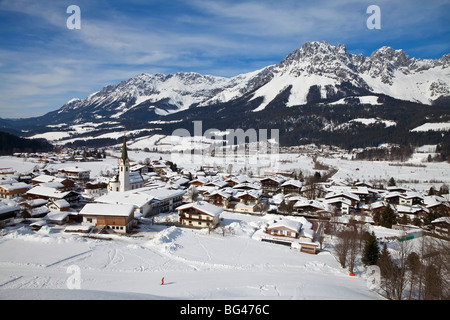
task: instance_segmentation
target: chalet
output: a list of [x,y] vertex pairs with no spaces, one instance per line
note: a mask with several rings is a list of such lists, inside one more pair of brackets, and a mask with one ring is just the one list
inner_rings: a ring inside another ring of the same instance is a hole
[[49,187],[51,183],[55,183],[55,186],[58,190],[65,191],[73,190],[75,186],[75,182],[72,180],[65,178],[57,177],[50,175],[43,174],[36,177],[32,179],[32,182],[33,186],[40,185]]
[[384,200],[390,204],[398,205],[400,202],[400,195],[402,194],[396,191],[394,192],[389,192],[383,195]]
[[300,222],[285,219],[281,219],[269,224],[266,229],[266,233],[272,235],[291,238],[295,239],[299,238],[302,225]]
[[272,176],[270,177],[264,178],[260,180],[262,190],[265,195],[273,195],[277,193],[281,190],[281,186],[287,179],[282,176]]
[[182,205],[177,208],[178,214],[178,222],[182,225],[188,226],[196,228],[216,228],[219,224],[219,220],[222,209],[204,201],[200,201],[196,202]]
[[438,218],[432,221],[431,224],[433,228],[433,232],[438,234],[442,236],[449,237],[450,239],[450,217],[440,217],[442,218]]
[[297,213],[304,214],[316,214],[320,212],[325,214],[323,215],[329,215],[330,213],[328,207],[323,203],[319,201],[315,200],[309,200],[305,198],[304,198],[297,200],[293,206],[293,208]]
[[424,200],[423,196],[420,194],[416,192],[408,192],[400,194],[399,199],[399,204],[402,205],[412,206],[415,205],[422,205]]
[[9,221],[12,221],[21,210],[20,206],[14,201],[12,200],[6,200],[0,199],[0,227],[2,227],[6,225]]
[[300,194],[303,183],[297,180],[288,180],[281,185],[281,190],[283,194],[287,194],[294,193]]
[[262,195],[262,194],[261,190],[251,190],[247,191],[244,191],[238,192],[235,196],[236,199],[240,201],[239,202],[246,204],[257,204]]
[[155,188],[149,187],[136,190],[134,192],[141,194],[145,194],[152,197],[155,201],[151,215],[167,212],[172,212],[176,210],[176,208],[182,204],[185,191],[183,190],[172,189],[164,187],[157,187]]
[[0,175],[12,175],[16,172],[11,168],[0,168]]
[[87,170],[76,166],[74,167],[70,167],[62,168],[58,170],[58,173],[66,175],[67,178],[79,181],[83,181],[91,179],[90,178],[90,170]]
[[48,203],[48,207],[50,211],[55,212],[62,212],[69,211],[70,209],[70,205],[66,200],[62,199],[60,200],[52,200]]
[[111,204],[128,205],[132,205],[136,208],[134,213],[135,217],[140,216],[147,216],[152,215],[156,201],[152,196],[145,194],[134,193],[129,191],[127,192],[119,192],[109,193],[102,196],[94,200],[99,203]]
[[359,198],[358,202],[364,203],[368,203],[375,198],[375,190],[369,189],[367,187],[363,186],[332,186],[328,188],[328,192],[333,192],[337,193],[341,192],[350,193],[354,195],[357,195]]
[[134,225],[134,213],[135,207],[132,205],[107,204],[101,203],[90,203],[85,205],[83,209],[79,213],[83,220],[82,224],[84,225],[96,227],[100,229],[112,230],[113,232],[125,234],[131,231]]
[[219,188],[224,188],[228,186],[228,183],[226,181],[222,180],[213,180],[204,184],[205,187]]
[[54,188],[40,186],[36,186],[26,192],[25,196],[29,199],[35,199],[56,200],[60,200],[65,199],[71,206],[75,205],[79,202],[80,198],[79,194],[73,191],[68,191],[62,192]]
[[226,208],[230,202],[232,198],[233,194],[224,190],[214,190],[209,194],[208,198],[208,202],[216,206]]
[[264,232],[267,236],[261,236],[261,241],[291,246],[293,248],[299,248],[301,252],[317,254],[318,244],[314,242],[314,231],[310,222],[304,218],[301,218],[301,222],[287,219],[279,219],[267,225]]
[[203,177],[199,177],[199,178],[193,180],[189,182],[189,185],[199,187],[201,187],[210,182],[211,181],[207,178]]
[[44,218],[44,220],[48,223],[60,225],[62,225],[68,222],[69,220],[69,211],[50,211]]
[[436,212],[440,212],[441,214],[445,216],[449,216],[450,214],[450,205],[448,201],[444,198],[439,196],[428,196],[424,197],[424,204],[428,210]]
[[326,194],[325,199],[325,203],[333,205],[337,207],[342,213],[346,214],[350,214],[352,210],[355,210],[360,200],[359,196],[347,191],[340,191],[338,192],[330,192]]
[[0,187],[0,198],[9,199],[11,199],[19,197],[25,194],[30,188],[28,184],[21,182],[17,182],[15,183],[5,184],[1,184]]
[[228,183],[229,188],[230,187],[233,187],[239,184],[249,183],[252,184],[256,182],[255,180],[245,175],[240,175],[238,176],[231,176],[224,180]]
[[105,194],[107,191],[108,184],[104,182],[90,182],[85,185],[84,193],[89,196],[99,196]]
[[430,211],[426,208],[420,205],[411,205],[413,206],[407,205],[395,205],[394,207],[396,212],[399,217],[406,216],[409,221],[413,221],[417,218],[421,218],[428,215]]
[[352,203],[352,201],[346,198],[342,197],[336,197],[332,198],[323,200],[326,204],[334,206],[337,210],[344,214],[350,214],[354,206]]

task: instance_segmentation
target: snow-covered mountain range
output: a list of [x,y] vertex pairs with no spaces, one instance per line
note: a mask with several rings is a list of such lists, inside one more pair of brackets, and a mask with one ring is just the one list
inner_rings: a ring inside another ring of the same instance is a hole
[[417,102],[430,105],[440,97],[450,96],[450,53],[437,60],[431,60],[410,58],[401,50],[395,50],[389,47],[383,47],[375,51],[368,57],[348,53],[344,45],[333,46],[325,42],[308,42],[290,54],[279,63],[260,70],[230,78],[219,77],[194,73],[179,73],[171,75],[142,73],[115,86],[108,86],[82,100],[74,99],[65,104],[58,112],[59,114],[78,110],[89,109],[91,113],[95,113],[98,118],[106,116],[117,119],[133,109],[146,109],[159,115],[165,115],[195,107],[199,107],[231,101],[253,91],[253,99],[260,97],[264,98],[254,111],[261,111],[281,92],[290,86],[290,93],[286,106],[302,105],[314,100],[324,100],[345,97],[347,92],[342,88],[343,84],[351,85],[354,91],[384,94],[397,99]]
[[[142,130],[154,128],[154,124],[175,123],[182,127],[186,120],[190,125],[193,120],[210,120],[209,125],[223,124],[221,130],[230,125],[254,126],[260,124],[275,125],[278,117],[285,117],[281,123],[285,124],[287,110],[296,110],[301,106],[321,105],[332,106],[354,104],[391,107],[410,103],[426,107],[447,105],[450,100],[450,53],[436,60],[410,58],[405,52],[386,47],[375,50],[369,57],[349,53],[344,45],[335,46],[323,41],[305,43],[278,63],[255,71],[229,78],[194,73],[158,74],[143,73],[116,85],[109,85],[83,99],[72,99],[59,109],[40,117],[11,122],[0,118],[0,127],[44,134],[48,131],[65,131],[58,136],[74,139],[86,135],[87,131],[74,130],[74,126],[90,124],[89,132],[92,137],[111,132],[111,123],[116,128],[138,129]],[[304,110],[288,114],[291,120],[288,132],[298,128],[300,117],[304,117]],[[313,129],[328,130],[341,124],[323,118],[322,124]],[[359,114],[358,118],[380,118],[379,114]],[[260,117],[268,117],[261,111],[270,111],[270,123]],[[382,123],[398,120],[385,118],[376,123]],[[413,123],[417,126],[424,123]]]

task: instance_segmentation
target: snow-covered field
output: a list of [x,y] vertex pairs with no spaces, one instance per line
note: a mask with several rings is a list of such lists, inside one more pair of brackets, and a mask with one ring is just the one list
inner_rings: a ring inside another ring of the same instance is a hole
[[[284,246],[257,241],[251,237],[259,226],[274,217],[258,217],[225,212],[222,216],[221,226],[231,226],[234,232],[223,235],[218,231],[210,234],[206,231],[156,225],[141,225],[141,232],[130,236],[120,236],[102,235],[113,240],[99,240],[63,232],[61,227],[54,227],[51,234],[31,231],[30,227],[19,223],[2,231],[0,238],[0,299],[202,299],[283,299],[382,299],[379,295],[368,289],[364,269],[354,277],[350,277],[329,252],[323,251],[316,255],[307,254]],[[72,282],[79,274],[79,282]],[[160,284],[164,276],[165,284]],[[77,288],[73,283],[80,283]]]

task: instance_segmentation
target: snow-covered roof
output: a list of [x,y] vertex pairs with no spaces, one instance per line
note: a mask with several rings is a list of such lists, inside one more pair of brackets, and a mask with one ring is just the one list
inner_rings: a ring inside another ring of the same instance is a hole
[[262,195],[262,191],[260,190],[242,190],[244,191],[240,191],[234,196],[237,198],[239,198],[248,195],[256,199],[257,199]]
[[63,221],[69,214],[69,212],[49,212],[44,218],[45,220],[58,221]]
[[294,208],[308,207],[309,206],[314,207],[318,209],[325,209],[325,205],[323,203],[316,200],[309,200],[305,198],[299,200],[294,204]]
[[59,172],[68,172],[77,173],[86,172],[90,172],[90,170],[88,169],[84,169],[77,166],[70,166],[72,167],[67,167],[59,169]]
[[191,208],[195,209],[204,213],[212,216],[216,216],[220,215],[223,211],[222,209],[216,206],[204,201],[197,201],[199,202],[195,202],[182,205],[178,207],[177,206],[177,210],[182,210],[186,209]]
[[292,230],[299,233],[302,227],[302,223],[300,222],[287,219],[279,219],[275,221],[268,224],[267,229],[272,229],[277,228],[284,227],[288,229]]
[[350,206],[352,203],[350,199],[342,197],[332,197],[334,198],[326,199],[323,201],[328,204],[336,203],[340,202],[346,204]]
[[25,183],[21,182],[17,182],[17,183],[8,184],[4,184],[0,185],[0,189],[1,188],[7,191],[11,191],[23,189],[29,189],[29,185]]
[[286,186],[290,186],[291,185],[295,187],[301,188],[303,185],[303,183],[301,181],[292,179],[290,180],[289,180],[285,182],[281,185],[282,187]]
[[154,198],[153,196],[146,194],[139,194],[127,192],[111,192],[104,195],[94,200],[98,203],[117,204],[121,204],[134,205],[138,207],[142,207],[153,200]]
[[64,199],[58,199],[60,200],[55,200],[51,202],[54,203],[57,207],[62,208],[70,207],[70,204]]
[[27,191],[27,194],[30,194],[39,196],[43,196],[52,198],[61,199],[63,198],[70,193],[70,191],[64,192],[58,191],[57,189],[49,187],[39,186],[37,186]]
[[330,200],[328,199],[337,198],[342,198],[342,197],[356,201],[358,201],[361,199],[357,195],[347,191],[340,191],[336,192],[330,192],[325,195],[325,199]]
[[132,215],[135,209],[135,205],[121,204],[116,204],[94,203],[87,203],[84,207],[79,214],[82,215],[92,215],[115,216],[128,216]]
[[438,218],[432,221],[431,223],[439,223],[444,222],[448,224],[450,224],[450,217],[441,217],[439,218]]
[[0,202],[0,214],[5,213],[21,210],[18,204],[15,201],[7,199],[1,199]]

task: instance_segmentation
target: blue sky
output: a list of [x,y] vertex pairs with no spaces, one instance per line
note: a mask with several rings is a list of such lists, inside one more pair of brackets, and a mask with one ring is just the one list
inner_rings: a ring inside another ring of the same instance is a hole
[[[415,0],[339,0],[317,0],[313,1],[291,0],[266,1],[262,0],[164,0],[99,1],[77,0],[62,1],[48,0],[0,0],[0,118],[28,117],[41,115],[59,108],[72,98],[83,98],[107,85],[126,80],[142,72],[157,73],[195,72],[228,77],[262,68],[278,62],[307,41],[327,41],[333,45],[345,44],[349,52],[367,55],[384,45],[403,50],[411,57],[436,59],[450,52],[450,0],[419,1]],[[65,24],[70,15],[65,11],[69,5],[78,5],[81,10],[81,30],[69,30]],[[371,4],[381,8],[381,29],[368,30],[366,22],[370,15],[365,12]]]

